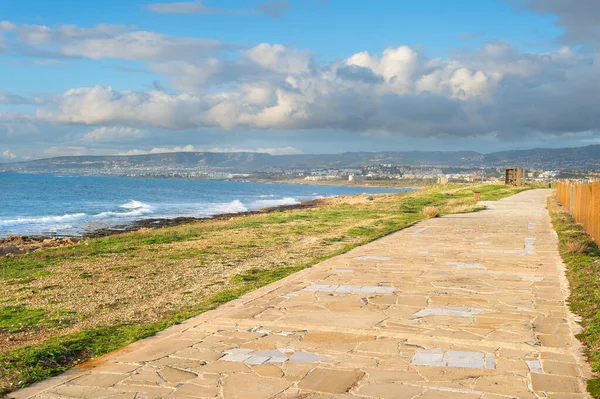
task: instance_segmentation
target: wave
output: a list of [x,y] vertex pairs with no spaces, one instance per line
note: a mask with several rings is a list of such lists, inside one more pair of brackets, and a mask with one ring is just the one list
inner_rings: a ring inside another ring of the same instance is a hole
[[234,201],[226,203],[221,203],[211,204],[208,209],[208,215],[215,215],[233,213],[239,213],[248,211],[248,209],[242,202],[238,200],[234,200]]
[[130,200],[130,201],[126,203],[119,206],[120,208],[129,209],[137,209],[142,208],[149,209],[153,208],[151,206],[140,201],[134,200]]
[[255,209],[256,208],[263,208],[281,206],[291,205],[295,205],[301,202],[295,198],[289,197],[285,197],[285,198],[269,200],[257,200],[252,202],[250,207]]
[[99,219],[103,218],[126,217],[134,217],[149,214],[154,212],[153,207],[140,201],[132,200],[128,202],[119,206],[119,208],[130,210],[126,212],[121,212],[107,211],[94,215],[94,218]]
[[51,216],[29,217],[21,217],[13,219],[8,219],[0,220],[0,225],[6,226],[4,225],[28,224],[51,223],[56,223],[74,221],[82,218],[86,216],[86,213],[76,213],[72,214],[67,214],[60,216]]

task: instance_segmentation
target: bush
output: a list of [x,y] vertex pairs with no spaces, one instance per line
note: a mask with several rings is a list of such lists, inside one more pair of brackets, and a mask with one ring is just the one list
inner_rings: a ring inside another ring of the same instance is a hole
[[421,212],[423,216],[427,217],[428,218],[433,218],[438,217],[440,216],[440,212],[438,208],[436,207],[430,206],[426,206],[428,207],[424,207]]

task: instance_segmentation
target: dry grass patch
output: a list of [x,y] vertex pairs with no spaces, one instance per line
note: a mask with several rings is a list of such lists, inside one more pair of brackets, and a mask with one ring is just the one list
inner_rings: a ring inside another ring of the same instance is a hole
[[569,253],[576,254],[583,254],[587,252],[588,246],[590,244],[582,241],[572,240],[567,240],[564,244],[566,249]]
[[431,206],[426,206],[428,207],[424,207],[421,212],[422,215],[428,218],[435,218],[440,216],[440,211],[437,207]]

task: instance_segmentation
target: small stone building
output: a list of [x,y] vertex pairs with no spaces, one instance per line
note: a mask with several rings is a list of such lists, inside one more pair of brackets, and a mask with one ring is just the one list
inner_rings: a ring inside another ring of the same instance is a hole
[[505,171],[505,185],[513,185],[520,186],[525,185],[526,179],[526,170],[523,168],[507,168]]

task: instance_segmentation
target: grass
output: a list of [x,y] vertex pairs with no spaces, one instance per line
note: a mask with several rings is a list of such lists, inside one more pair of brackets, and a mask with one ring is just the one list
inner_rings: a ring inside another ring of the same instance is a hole
[[431,187],[412,193],[349,197],[342,199],[323,199],[319,207],[282,211],[225,219],[211,220],[155,230],[145,230],[89,240],[73,246],[49,249],[9,258],[0,258],[0,304],[9,316],[6,327],[0,327],[0,395],[59,373],[75,365],[121,347],[234,299],[250,291],[278,280],[321,261],[409,226],[425,218],[421,211],[426,207],[435,207],[441,215],[478,210],[472,193],[479,191],[483,200],[496,200],[526,189],[521,187],[448,185]]
[[[578,224],[568,212],[557,203],[556,196],[548,198],[548,207],[554,227],[559,237],[560,251],[563,260],[567,267],[567,276],[570,286],[569,308],[576,314],[581,317],[580,323],[583,330],[577,337],[585,346],[588,361],[592,367],[594,373],[600,373],[600,252],[597,246],[590,236],[586,233],[582,225]],[[600,398],[600,378],[596,377],[588,381],[588,391],[594,398]]]
[[41,322],[46,314],[45,310],[41,309],[32,309],[22,305],[15,306],[8,306],[0,307],[0,331],[5,331],[12,333],[23,331],[36,325]]

